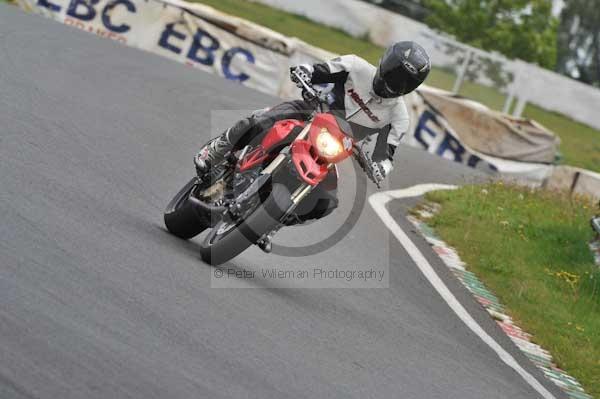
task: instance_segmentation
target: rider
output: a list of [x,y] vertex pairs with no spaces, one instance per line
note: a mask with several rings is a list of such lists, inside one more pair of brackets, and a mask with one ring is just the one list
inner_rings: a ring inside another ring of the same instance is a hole
[[[414,91],[426,78],[430,70],[430,60],[425,50],[417,43],[406,41],[396,43],[385,50],[377,68],[356,55],[347,55],[335,58],[327,62],[311,65],[305,64],[291,68],[291,78],[299,88],[303,87],[296,74],[316,85],[333,84],[333,88],[329,96],[329,105],[331,112],[349,120],[355,140],[360,140],[369,135],[378,134],[377,144],[372,159],[375,164],[375,178],[381,182],[391,171],[393,156],[401,138],[409,128],[409,116],[402,96]],[[277,120],[290,119],[308,120],[314,110],[314,105],[301,99],[280,104],[266,111],[257,113],[241,120],[222,134],[208,142],[194,158],[198,173],[206,173],[211,166],[219,164],[231,150],[242,148],[268,130]]]

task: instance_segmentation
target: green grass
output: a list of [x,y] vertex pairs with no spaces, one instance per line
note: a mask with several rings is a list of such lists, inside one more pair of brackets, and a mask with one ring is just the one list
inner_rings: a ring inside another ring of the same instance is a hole
[[558,365],[579,380],[591,396],[600,397],[600,270],[595,264],[586,243],[594,236],[588,222],[593,212],[591,204],[582,199],[570,199],[565,194],[537,191],[506,185],[500,182],[479,186],[466,186],[456,191],[444,191],[429,193],[425,199],[441,204],[441,211],[428,222],[445,241],[456,249],[468,266],[499,298],[519,325],[532,334],[534,341],[550,351]]
[[[225,12],[252,21],[288,36],[294,36],[318,47],[340,54],[357,54],[372,63],[377,63],[383,49],[373,44],[365,38],[354,38],[342,31],[324,26],[313,22],[304,17],[292,14],[260,4],[242,0],[195,0]],[[556,133],[562,140],[561,152],[563,153],[565,163],[600,172],[600,131],[576,122],[565,116],[547,111],[529,104],[524,112],[525,116],[536,120]],[[465,82],[459,94],[485,104],[493,109],[501,110],[506,97],[497,90],[470,82]],[[451,91],[456,76],[442,69],[434,68],[426,84]]]
[[600,173],[600,131],[594,129],[584,124],[576,122],[560,114],[548,111],[534,105],[528,104],[524,112],[524,116],[537,121],[553,131],[561,138],[562,142],[560,149],[564,158],[563,163],[595,171]]

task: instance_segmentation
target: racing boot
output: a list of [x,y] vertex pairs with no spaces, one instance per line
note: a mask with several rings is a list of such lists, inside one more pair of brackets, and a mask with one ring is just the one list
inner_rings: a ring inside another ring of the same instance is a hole
[[[199,176],[203,176],[214,166],[218,165],[224,160],[228,153],[232,151],[236,143],[240,146],[246,139],[244,139],[255,124],[256,119],[255,116],[260,111],[256,111],[252,116],[240,120],[233,126],[222,134],[207,143],[194,158],[194,162]],[[252,132],[247,139],[252,139],[253,134]]]
[[227,132],[210,140],[200,151],[194,158],[194,161],[198,175],[200,176],[204,175],[211,170],[212,167],[221,163],[233,148],[233,144],[231,144],[227,137]]

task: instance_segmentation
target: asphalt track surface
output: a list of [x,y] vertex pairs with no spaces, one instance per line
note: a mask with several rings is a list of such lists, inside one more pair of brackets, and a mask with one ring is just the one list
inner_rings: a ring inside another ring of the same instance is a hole
[[[354,229],[336,246],[315,256],[288,258],[266,255],[254,248],[224,267],[247,269],[284,264],[305,269],[324,262],[365,265],[389,263],[389,289],[287,289],[271,281],[253,287],[252,280],[240,283],[252,289],[210,288],[214,268],[200,262],[197,241],[186,242],[167,234],[162,224],[162,210],[172,195],[191,176],[191,155],[210,134],[210,109],[251,109],[276,103],[275,99],[190,68],[89,35],[5,5],[0,5],[0,281],[0,398],[445,398],[534,398],[539,396],[456,318],[367,205]],[[409,148],[401,148],[390,187],[398,188],[426,182],[460,183],[478,178],[472,171]],[[462,287],[456,283],[420,237],[413,238],[452,291],[482,326],[557,397],[563,397],[512,345]],[[281,234],[281,240],[309,241],[345,218],[343,209],[328,219]],[[410,202],[395,202],[388,208],[404,229],[411,230],[403,216]]]

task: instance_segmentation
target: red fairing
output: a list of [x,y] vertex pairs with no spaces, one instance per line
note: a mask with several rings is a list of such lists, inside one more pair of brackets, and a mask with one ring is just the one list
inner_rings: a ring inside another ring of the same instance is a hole
[[312,143],[305,140],[298,140],[293,143],[291,148],[292,156],[292,160],[301,178],[307,183],[313,186],[315,186],[325,179],[328,173],[328,163],[317,155],[316,155],[315,151],[311,151]]
[[264,150],[262,146],[258,146],[246,155],[240,162],[239,170],[242,172],[253,168],[263,163],[267,159],[268,155]]
[[[352,154],[353,145],[353,141],[351,137],[342,132],[335,117],[333,115],[325,113],[319,113],[313,119],[309,134],[309,140],[297,140],[292,145],[292,160],[301,179],[307,183],[314,186],[322,182],[328,175],[330,164],[340,162],[348,157]],[[316,146],[317,137],[325,130],[341,143],[343,150],[339,155],[327,159],[318,153]]]
[[281,141],[296,127],[304,127],[305,123],[304,122],[292,119],[287,119],[276,122],[266,135],[262,141],[261,144],[265,151],[269,152],[268,151],[271,147],[275,145]]
[[268,151],[269,149],[286,138],[295,127],[304,127],[305,123],[301,121],[290,119],[289,119],[276,122],[263,139],[260,145],[255,148],[244,157],[240,162],[239,171],[245,171],[251,169],[263,163],[269,156]]

